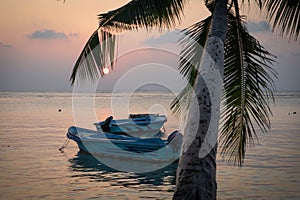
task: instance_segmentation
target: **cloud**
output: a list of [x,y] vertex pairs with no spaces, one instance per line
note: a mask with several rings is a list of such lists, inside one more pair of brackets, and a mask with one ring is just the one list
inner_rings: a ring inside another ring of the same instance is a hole
[[271,27],[269,23],[265,21],[251,21],[247,22],[247,27],[250,33],[251,32],[267,32],[271,31]]
[[69,38],[70,37],[75,37],[79,35],[76,33],[71,33],[67,34],[62,32],[59,32],[55,30],[49,29],[39,29],[41,30],[37,30],[32,33],[26,36],[31,39],[41,39],[46,40],[59,39],[64,40]]
[[73,37],[77,37],[78,35],[78,33],[69,33],[68,36]]
[[0,48],[12,48],[12,46],[8,44],[6,44],[0,41]]
[[150,38],[143,41],[143,44],[151,45],[160,44],[176,44],[181,35],[179,30],[175,29],[177,30],[169,31],[168,31],[158,37],[153,37],[155,36],[150,37]]

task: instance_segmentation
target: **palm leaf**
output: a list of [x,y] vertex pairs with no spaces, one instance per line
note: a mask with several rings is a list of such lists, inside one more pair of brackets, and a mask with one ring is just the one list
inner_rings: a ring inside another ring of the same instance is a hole
[[205,19],[191,26],[187,29],[183,30],[184,36],[180,39],[179,44],[181,45],[181,49],[179,63],[179,70],[181,74],[187,78],[188,84],[176,97],[171,103],[170,107],[172,111],[175,115],[179,115],[181,110],[186,110],[189,106],[189,100],[192,94],[192,90],[197,78],[198,73],[198,69],[200,65],[200,59],[202,56],[203,47],[205,44],[206,39],[208,34],[211,21],[211,15]]
[[100,27],[105,27],[106,30],[115,31],[132,30],[140,28],[150,28],[154,27],[165,28],[169,28],[173,27],[176,23],[176,21],[180,22],[183,14],[183,10],[184,6],[186,0],[133,0],[121,7],[103,14],[98,15],[99,19],[99,23]]
[[258,141],[256,126],[264,133],[270,128],[270,123],[269,116],[272,114],[268,102],[269,98],[273,98],[274,85],[272,77],[276,77],[276,72],[270,67],[274,61],[274,56],[271,54],[252,36],[248,32],[243,21],[239,18],[238,20],[232,13],[228,13],[228,33],[225,44],[225,58],[224,63],[225,67],[224,74],[224,97],[223,95],[224,106],[222,112],[222,126],[219,140],[222,147],[221,154],[227,158],[230,163],[242,165],[245,155],[246,149],[248,145],[252,146],[257,139]]
[[[198,71],[203,51],[208,34],[212,16],[210,16],[205,19],[201,21],[196,23],[182,31],[183,37],[178,41],[181,49],[178,68],[181,74],[187,79],[188,83],[184,89],[178,94],[170,104],[170,108],[173,114],[177,116],[181,114],[181,111],[185,111],[189,108],[194,86],[198,75]],[[205,0],[204,2],[207,8],[212,12],[214,5],[214,0]]]
[[174,26],[177,21],[180,22],[183,11],[184,4],[186,0],[133,0],[122,7],[97,16],[99,16],[99,27],[92,35],[83,49],[73,68],[70,80],[72,85],[73,85],[78,76],[79,80],[88,82],[97,80],[99,76],[103,76],[103,68],[109,66],[113,68],[115,61],[117,45],[117,33],[126,30],[132,30],[140,28],[146,28],[148,29],[152,27],[167,28]]
[[100,76],[104,76],[103,69],[105,67],[109,67],[113,68],[115,60],[114,59],[115,52],[116,35],[112,34],[108,32],[97,29],[92,35],[86,44],[82,51],[73,68],[70,80],[72,85],[74,84],[77,77],[79,80],[89,82],[97,80]]
[[[248,33],[244,22],[233,14],[229,12],[228,17],[228,34],[225,42],[224,79],[224,88],[222,116],[222,123],[223,125],[219,139],[222,149],[221,153],[230,163],[242,165],[246,150],[247,145],[253,145],[257,137],[256,125],[260,128],[262,132],[266,132],[270,126],[269,116],[272,114],[268,104],[268,99],[273,97],[273,85],[272,77],[276,77],[276,73],[270,66],[273,62],[274,56],[267,51],[257,40]],[[202,49],[198,46],[204,46],[206,40],[211,18],[210,16],[206,19],[191,26],[189,30],[185,32],[187,36],[181,40],[183,48],[180,54],[180,59],[179,68],[182,74],[188,79],[191,86],[194,86],[202,53]],[[187,99],[192,95],[184,92],[193,90],[185,88],[173,101],[171,105],[173,112],[177,112],[188,107]]]
[[265,6],[267,11],[268,19],[273,22],[273,29],[278,29],[281,36],[289,36],[290,40],[292,37],[295,41],[299,40],[300,22],[300,17],[299,19],[300,11],[300,1],[298,0],[265,0]]

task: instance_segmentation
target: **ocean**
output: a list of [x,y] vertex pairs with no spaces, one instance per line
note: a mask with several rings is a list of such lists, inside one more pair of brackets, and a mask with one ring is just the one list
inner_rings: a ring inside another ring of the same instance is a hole
[[[171,199],[175,185],[176,163],[156,171],[142,174],[118,171],[103,164],[91,156],[78,153],[78,148],[74,142],[70,141],[63,153],[58,150],[66,140],[66,132],[69,126],[74,125],[89,124],[91,129],[94,121],[104,120],[107,116],[125,117],[129,113],[138,113],[145,112],[158,113],[167,115],[168,121],[165,126],[167,132],[182,128],[181,120],[170,113],[168,106],[174,95],[167,93],[138,92],[127,98],[125,93],[115,94],[113,102],[110,93],[102,93],[92,94],[88,97],[72,96],[72,93],[20,92],[0,92],[0,199],[155,199]],[[265,134],[259,134],[259,143],[254,147],[247,149],[246,159],[242,168],[230,166],[218,155],[217,164],[218,199],[300,199],[300,96],[300,92],[277,92],[275,105],[271,104],[273,113],[271,130]]]

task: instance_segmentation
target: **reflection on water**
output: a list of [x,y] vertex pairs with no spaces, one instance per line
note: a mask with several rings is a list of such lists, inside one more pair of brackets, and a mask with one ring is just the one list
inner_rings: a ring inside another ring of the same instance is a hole
[[[127,199],[171,199],[175,185],[175,178],[176,164],[151,173],[141,174],[117,171],[104,165],[90,155],[77,154],[78,148],[72,140],[62,155],[58,150],[66,139],[65,135],[69,126],[74,125],[74,119],[72,111],[72,95],[67,93],[14,93],[7,92],[0,95],[0,199],[114,199],[118,200]],[[300,185],[300,151],[299,147],[300,139],[300,93],[279,93],[276,97],[276,106],[271,107],[274,115],[271,119],[272,128],[268,134],[259,134],[260,143],[253,148],[248,149],[244,167],[240,169],[229,166],[219,157],[217,163],[218,199],[296,199],[300,199],[299,189]],[[152,103],[168,106],[168,100],[172,101],[172,96],[157,94],[147,94],[143,93],[136,95],[130,105],[133,112],[143,112],[143,104],[147,103],[146,109],[152,108]],[[96,109],[99,120],[106,117],[109,113],[110,99],[110,94],[96,94]],[[178,128],[178,124],[174,118],[168,116],[166,126],[167,132]],[[63,109],[59,113],[58,109]]]
[[[98,197],[108,198],[110,197],[118,199],[124,199],[125,197],[129,199],[146,197],[156,199],[170,199],[174,190],[177,161],[164,168],[151,172],[138,174],[129,172],[122,172],[111,168],[102,163],[91,155],[79,153],[73,158],[69,159],[70,167],[73,173],[71,177],[77,184],[73,191],[83,190],[87,190],[91,183],[96,183],[98,188],[100,184],[101,194],[94,194]],[[117,189],[116,193],[113,189]],[[122,193],[121,191],[127,191]]]

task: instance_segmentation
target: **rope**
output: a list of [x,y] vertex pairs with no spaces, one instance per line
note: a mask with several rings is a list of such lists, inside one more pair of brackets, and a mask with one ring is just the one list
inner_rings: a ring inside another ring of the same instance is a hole
[[68,137],[64,143],[60,149],[59,147],[59,152],[60,150],[63,154],[64,151],[63,151],[67,146],[69,142],[70,139]]

